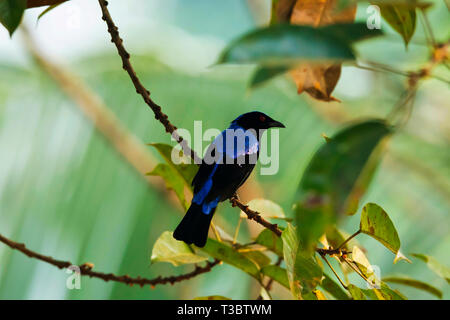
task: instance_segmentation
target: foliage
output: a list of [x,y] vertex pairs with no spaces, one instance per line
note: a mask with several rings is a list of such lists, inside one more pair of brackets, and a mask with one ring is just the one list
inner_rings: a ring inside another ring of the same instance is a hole
[[[342,128],[334,135],[326,139],[314,154],[302,174],[291,212],[285,211],[278,203],[265,199],[255,199],[247,203],[250,209],[258,212],[262,218],[280,221],[282,233],[280,237],[267,228],[263,230],[247,244],[240,244],[235,240],[209,238],[205,248],[197,248],[175,240],[170,231],[164,231],[154,244],[151,256],[151,263],[170,263],[174,266],[199,263],[212,258],[239,269],[257,281],[261,285],[265,297],[270,298],[269,290],[264,284],[264,280],[274,281],[290,291],[293,298],[323,300],[327,298],[326,293],[337,299],[371,300],[403,300],[406,296],[388,286],[387,282],[412,287],[442,298],[442,291],[423,281],[402,276],[379,278],[374,267],[369,261],[363,249],[353,238],[363,233],[375,239],[396,255],[394,261],[403,260],[410,261],[400,251],[401,243],[399,234],[387,211],[375,203],[369,202],[362,206],[359,229],[352,235],[343,234],[337,227],[349,216],[357,213],[385,152],[388,141],[401,127],[390,119],[374,119],[359,120]],[[355,42],[382,36],[382,31],[367,29],[364,23],[353,23],[357,7],[353,0],[341,11],[337,10],[338,1],[294,0],[274,0],[270,23],[237,38],[224,49],[217,63],[254,64],[256,68],[250,83],[250,87],[256,87],[279,75],[289,72],[293,78],[299,93],[306,92],[314,99],[327,102],[337,100],[332,93],[339,79],[343,62],[354,62],[361,56],[355,49]],[[166,143],[150,144],[163,159],[148,175],[161,177],[165,182],[167,189],[173,190],[185,211],[189,206],[189,196],[192,192],[191,182],[199,167],[184,160],[179,165],[173,162],[172,154],[179,151]],[[386,1],[380,4],[382,17],[401,35],[406,47],[416,31],[416,13],[419,3],[407,4]],[[3,0],[0,4],[0,21],[12,35],[20,23],[28,2]],[[422,254],[410,254],[425,263],[434,272],[450,283],[450,270],[430,256]],[[348,281],[344,282],[329,262],[329,257],[334,258],[340,274],[353,270],[365,281],[368,289],[363,289]],[[229,299],[219,295],[195,298],[201,300]],[[45,10],[43,15],[60,3],[55,3]],[[419,80],[411,75],[411,82]],[[330,269],[336,280],[329,276]]]

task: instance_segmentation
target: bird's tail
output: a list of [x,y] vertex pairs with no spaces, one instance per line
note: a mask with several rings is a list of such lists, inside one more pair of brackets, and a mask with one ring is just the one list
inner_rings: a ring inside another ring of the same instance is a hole
[[182,220],[175,230],[173,235],[175,239],[182,241],[188,244],[194,244],[198,247],[204,247],[206,243],[208,236],[208,232],[212,217],[214,213],[215,209],[214,207],[208,214],[202,213],[202,205],[192,203],[190,207]]

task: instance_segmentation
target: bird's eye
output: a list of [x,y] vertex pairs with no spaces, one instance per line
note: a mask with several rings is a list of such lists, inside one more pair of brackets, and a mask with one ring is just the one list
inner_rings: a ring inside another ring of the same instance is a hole
[[260,114],[260,118],[259,118],[261,122],[265,122],[266,118],[265,116],[261,115]]

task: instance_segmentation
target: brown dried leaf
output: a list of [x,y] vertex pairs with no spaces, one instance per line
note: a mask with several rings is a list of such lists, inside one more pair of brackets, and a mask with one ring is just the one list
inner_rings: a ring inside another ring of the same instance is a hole
[[331,24],[350,22],[354,21],[356,12],[356,5],[353,5],[341,10],[336,9],[338,0],[297,0],[297,1],[293,9],[290,21],[292,24],[305,25],[309,25],[315,27],[323,26]]
[[341,64],[330,64],[302,64],[297,68],[290,71],[292,77],[297,86],[298,94],[300,94],[304,91],[316,99],[324,101],[340,101],[330,95],[334,89],[340,76],[341,70]]
[[[305,91],[314,98],[323,101],[340,101],[332,96],[330,96],[336,85],[341,73],[341,64],[331,63],[315,64],[305,63],[290,72],[298,89],[299,94]],[[356,14],[356,5],[351,6],[339,11],[336,9],[338,0],[297,0],[292,12],[290,20],[291,24],[304,25],[308,25],[316,27],[337,23],[353,22]]]

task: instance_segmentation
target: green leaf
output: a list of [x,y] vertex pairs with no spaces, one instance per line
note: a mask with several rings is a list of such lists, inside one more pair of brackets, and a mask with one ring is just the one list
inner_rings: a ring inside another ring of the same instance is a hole
[[382,31],[378,29],[368,30],[366,23],[357,22],[355,23],[344,23],[329,25],[321,27],[321,30],[328,34],[332,34],[339,38],[343,41],[350,43],[364,40],[383,35]]
[[[191,163],[191,159],[185,156],[180,156],[179,149],[166,144],[157,143],[149,144],[149,145],[154,147],[160,154],[163,157],[167,164],[171,166],[181,177],[184,181],[187,187],[191,189],[191,184],[194,177],[198,170],[198,165]],[[172,160],[172,155],[179,157],[180,164],[175,164]]]
[[173,167],[169,166],[170,165],[160,163],[149,173],[147,175],[155,176],[159,176],[163,178],[166,184],[166,188],[173,190],[176,194],[181,204],[185,210],[187,209],[189,204],[187,203],[184,192],[185,182],[176,171]]
[[348,291],[349,291],[354,301],[355,300],[367,300],[365,295],[363,291],[359,288],[352,284],[350,284],[346,287],[348,287]]
[[167,262],[172,263],[175,267],[183,264],[197,263],[207,260],[207,257],[200,256],[195,254],[191,247],[181,241],[175,240],[173,237],[173,233],[169,231],[165,231],[157,240],[154,245],[152,250],[151,261],[152,263],[159,262]]
[[369,299],[374,300],[408,300],[401,293],[395,290],[392,290],[388,285],[381,281],[380,286],[378,289],[362,289],[363,292]]
[[230,44],[222,54],[219,63],[256,63],[266,66],[293,66],[306,60],[353,60],[355,57],[350,45],[332,34],[328,34],[319,28],[284,24],[280,24],[255,30],[247,34]]
[[27,0],[0,0],[0,23],[9,31],[10,37],[12,35],[19,25],[21,21],[24,11],[27,6]]
[[260,268],[270,264],[271,262],[271,260],[267,255],[260,251],[255,251],[257,250],[253,251],[249,251],[239,252],[241,253],[246,257],[252,261]]
[[287,273],[291,291],[294,297],[301,298],[303,293],[313,290],[320,282],[322,277],[322,270],[313,257],[309,253],[302,250],[298,240],[295,228],[288,224],[281,237],[283,242],[283,250]]
[[252,88],[254,88],[261,85],[267,81],[283,73],[287,72],[290,68],[283,66],[276,66],[274,67],[258,67],[254,73],[250,81],[249,86]]
[[328,292],[337,299],[340,300],[348,300],[350,299],[346,292],[339,284],[334,281],[326,274],[324,274],[324,278],[321,283],[321,287]]
[[253,261],[224,243],[209,238],[204,248],[198,248],[212,257],[234,266],[239,269],[240,269],[249,274],[255,278],[259,280],[260,279],[259,268]]
[[360,226],[361,233],[362,232],[369,235],[380,242],[391,251],[396,254],[395,262],[399,259],[404,259],[409,260],[399,251],[400,247],[400,239],[394,226],[387,213],[379,206],[373,203],[367,203],[362,210]]
[[290,286],[288,278],[286,269],[283,268],[276,265],[266,265],[268,266],[264,266],[261,270],[261,273],[266,276],[267,276],[280,284],[290,290]]
[[350,24],[338,24],[317,28],[306,26],[283,24],[278,24],[254,30],[240,38],[232,42],[223,52],[218,63],[257,63],[262,66],[279,67],[292,67],[306,60],[320,60],[335,61],[354,60],[355,58],[351,45],[355,41],[377,36],[383,33],[379,30],[368,30],[365,23],[354,23]]
[[286,266],[288,280],[290,289],[293,296],[297,299],[301,299],[301,292],[302,288],[299,281],[295,278],[295,266],[296,258],[299,247],[299,242],[294,228],[289,223],[287,227],[283,232],[281,237],[283,244],[283,253]]
[[450,283],[450,268],[441,264],[441,263],[437,261],[434,257],[422,254],[410,254],[413,256],[425,262],[430,270],[431,270],[439,276],[447,281],[447,283]]
[[67,1],[68,0],[63,0],[60,2],[49,6],[38,16],[37,20],[39,20],[46,14],[57,7],[63,3]]
[[352,250],[352,260],[357,267],[367,280],[368,284],[369,282],[371,286],[377,287],[375,286],[380,286],[381,280],[378,276],[375,271],[376,271],[371,264],[364,253],[359,247],[355,246]]
[[276,253],[278,256],[283,257],[283,242],[280,237],[279,237],[271,231],[267,229],[264,229],[258,236],[255,241],[256,243],[266,247],[270,250]]
[[213,296],[209,296],[197,297],[192,300],[233,300],[231,299],[223,296],[217,295],[211,295]]
[[303,175],[297,194],[297,202],[294,206],[299,237],[305,249],[310,251],[314,250],[317,239],[337,222],[338,217],[356,212],[360,200],[369,186],[385,145],[382,141],[392,133],[391,127],[385,122],[381,120],[370,120],[354,124],[342,130],[332,137],[330,141],[324,143],[314,155]]
[[383,278],[383,281],[386,282],[394,283],[412,287],[421,290],[425,291],[439,298],[440,299],[442,299],[442,292],[436,288],[427,283],[407,277],[402,276],[400,277],[387,277]]
[[366,297],[372,300],[408,300],[401,293],[396,290],[392,290],[387,284],[381,281],[379,281],[379,282],[375,288],[367,289],[359,289]]
[[380,11],[382,16],[391,27],[402,36],[406,46],[407,46],[415,31],[416,23],[416,13],[415,9],[407,5],[398,4],[396,5],[380,5]]
[[298,250],[295,265],[295,273],[296,279],[299,279],[302,285],[305,289],[312,290],[318,285],[320,284],[322,277],[323,273],[322,269],[318,264],[315,259],[306,252],[302,250]]
[[166,162],[166,164],[159,164],[147,175],[159,176],[163,178],[166,183],[167,188],[174,190],[184,209],[188,209],[188,204],[185,198],[184,187],[185,186],[192,191],[191,183],[195,175],[198,170],[198,166],[194,164],[189,164],[190,159],[184,156],[179,159],[180,164],[175,164],[172,160],[172,156],[180,156],[179,150],[169,145],[157,143],[153,144],[148,144],[156,149]]

